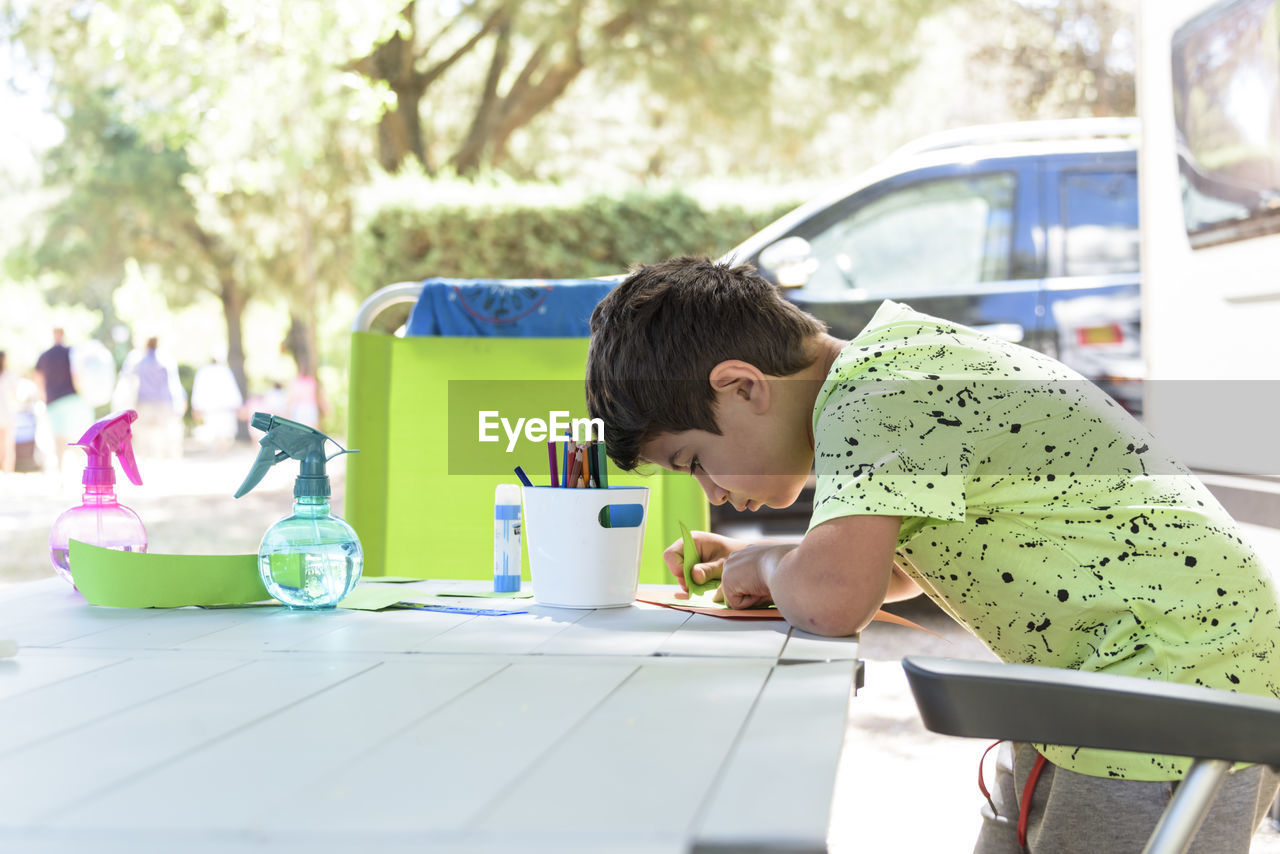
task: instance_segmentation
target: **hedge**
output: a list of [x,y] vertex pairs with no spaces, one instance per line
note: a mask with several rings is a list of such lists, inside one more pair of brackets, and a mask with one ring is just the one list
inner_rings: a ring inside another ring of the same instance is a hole
[[389,283],[439,276],[467,278],[583,278],[623,273],[631,266],[683,254],[719,256],[795,205],[753,209],[738,205],[704,206],[682,192],[632,193],[618,196],[594,195],[575,202],[537,205],[527,203],[426,206],[396,204],[381,208],[369,218],[358,238],[352,280],[361,291],[367,294]]

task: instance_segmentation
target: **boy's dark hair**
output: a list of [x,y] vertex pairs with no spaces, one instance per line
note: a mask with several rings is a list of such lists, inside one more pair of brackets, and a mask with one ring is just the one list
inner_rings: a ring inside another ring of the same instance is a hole
[[809,366],[816,356],[807,342],[827,330],[825,325],[783,298],[774,286],[748,266],[729,266],[706,258],[680,257],[652,265],[637,267],[597,305],[590,320],[591,338],[587,362],[586,393],[589,416],[602,419],[608,455],[621,469],[630,470],[640,464],[640,446],[660,434],[695,429],[719,434],[714,411],[714,393],[709,381],[710,371],[720,362],[733,359],[746,361],[768,375],[787,376]]

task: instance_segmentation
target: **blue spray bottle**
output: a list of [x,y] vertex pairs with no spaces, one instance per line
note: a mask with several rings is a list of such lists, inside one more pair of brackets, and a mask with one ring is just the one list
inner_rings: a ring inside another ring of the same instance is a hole
[[350,525],[330,512],[330,482],[326,472],[326,462],[339,454],[355,452],[342,449],[326,458],[324,443],[334,441],[313,427],[259,411],[252,416],[251,425],[266,434],[260,439],[261,450],[250,472],[235,494],[236,499],[251,491],[274,464],[288,458],[301,462],[294,489],[294,514],[275,523],[266,531],[259,549],[259,571],[265,587],[273,597],[294,608],[311,610],[332,608],[354,588],[362,573],[363,555],[358,536]]

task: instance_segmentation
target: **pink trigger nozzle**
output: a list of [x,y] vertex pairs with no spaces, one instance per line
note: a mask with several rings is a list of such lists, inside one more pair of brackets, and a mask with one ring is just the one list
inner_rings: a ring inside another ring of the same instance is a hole
[[141,479],[131,445],[131,425],[138,417],[137,411],[130,409],[110,414],[92,425],[74,446],[84,448],[88,456],[88,463],[81,482],[87,486],[111,486],[115,481],[112,453],[118,457],[122,468],[129,480],[136,485],[141,485]]

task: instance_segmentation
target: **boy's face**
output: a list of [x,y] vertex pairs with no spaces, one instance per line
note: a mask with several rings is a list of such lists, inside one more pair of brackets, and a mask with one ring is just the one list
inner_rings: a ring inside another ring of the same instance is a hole
[[785,429],[777,412],[754,413],[746,406],[717,406],[717,425],[722,431],[721,435],[699,430],[660,434],[641,448],[644,458],[667,469],[690,473],[698,482],[713,505],[728,503],[738,510],[755,510],[762,506],[782,508],[793,504],[804,487],[813,462],[813,451],[807,434]]

